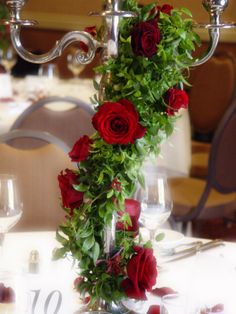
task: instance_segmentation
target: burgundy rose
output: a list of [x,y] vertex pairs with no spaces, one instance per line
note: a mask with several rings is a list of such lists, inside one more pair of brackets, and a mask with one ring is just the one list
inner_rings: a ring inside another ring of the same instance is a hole
[[174,88],[170,88],[172,89],[169,89],[165,97],[166,103],[167,103],[169,107],[167,109],[167,114],[170,115],[170,116],[175,114],[179,109],[184,108],[186,109],[188,106],[188,97],[187,93],[183,90],[178,89]]
[[[96,26],[90,26],[92,27],[87,27],[83,30],[86,32],[90,34],[91,36],[96,37],[97,33],[96,28]],[[79,48],[86,53],[88,52],[88,47],[84,42],[80,41],[79,44]]]
[[94,127],[99,133],[103,140],[109,144],[123,144],[134,143],[135,140],[140,138],[144,136],[146,130],[139,122],[139,118],[134,106],[131,102],[125,99],[123,99],[118,102],[106,102],[100,106],[97,113],[93,117],[92,122]]
[[128,213],[130,217],[132,224],[132,225],[127,227],[127,229],[125,229],[123,222],[119,221],[117,222],[116,227],[117,230],[123,230],[130,231],[134,232],[135,237],[137,235],[139,230],[139,226],[138,222],[140,214],[141,209],[140,204],[139,202],[133,199],[126,199],[125,202],[125,208],[124,212],[118,212],[118,214],[121,218],[124,213]]
[[151,291],[152,287],[156,284],[157,270],[156,260],[153,254],[153,250],[149,248],[144,248],[136,246],[134,248],[135,254],[132,256],[127,265],[127,274],[128,278],[124,279],[121,284],[127,297],[136,299],[141,300],[146,300],[147,298],[145,292],[147,291]]
[[75,143],[72,149],[69,153],[69,156],[73,162],[79,162],[87,159],[87,158],[89,154],[90,145],[94,142],[86,135],[84,135]]
[[147,314],[160,314],[160,306],[158,305],[154,305],[150,306],[149,310],[148,310]]
[[78,177],[74,172],[68,169],[66,169],[64,175],[62,171],[60,175],[58,175],[59,186],[61,191],[61,192],[63,207],[72,209],[71,216],[73,213],[73,209],[79,207],[83,201],[83,192],[76,191],[73,187],[73,185],[77,185],[79,184]]
[[161,12],[166,14],[170,15],[172,10],[173,10],[173,6],[172,6],[168,4],[164,4],[160,9]]
[[153,8],[150,13],[150,17],[154,17],[153,18],[158,20],[159,18],[160,12],[170,15],[172,10],[173,10],[173,6],[172,6],[168,4],[163,4],[165,5],[161,6],[158,5]]
[[156,54],[157,50],[157,45],[160,41],[161,37],[160,31],[158,27],[157,22],[154,18],[145,22],[141,22],[135,25],[132,30],[131,35],[131,43],[133,51],[135,55],[147,57],[149,58]]

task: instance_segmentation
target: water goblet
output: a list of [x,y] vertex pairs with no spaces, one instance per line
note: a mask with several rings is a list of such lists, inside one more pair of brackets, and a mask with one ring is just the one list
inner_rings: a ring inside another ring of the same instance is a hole
[[85,66],[85,65],[78,62],[76,58],[76,52],[78,50],[73,51],[67,55],[67,66],[69,70],[73,73],[74,78],[78,78],[81,72],[84,70]]
[[168,185],[166,176],[163,174],[156,174],[146,177],[145,187],[140,189],[138,193],[138,199],[141,204],[141,209],[140,220],[142,224],[145,228],[149,230],[150,239],[153,243],[155,238],[155,233],[158,227],[167,221],[171,213],[172,208],[173,204]]
[[6,50],[2,50],[1,53],[0,60],[1,58],[1,63],[4,67],[7,72],[8,73],[10,74],[12,67],[16,64],[17,60],[16,52],[15,51],[13,47],[9,46]]
[[[17,177],[13,175],[7,174],[1,174],[0,177],[0,250],[3,251],[3,245],[5,234],[18,222],[21,217],[22,213],[22,204],[19,196],[18,185]],[[1,262],[4,260],[1,258]]]

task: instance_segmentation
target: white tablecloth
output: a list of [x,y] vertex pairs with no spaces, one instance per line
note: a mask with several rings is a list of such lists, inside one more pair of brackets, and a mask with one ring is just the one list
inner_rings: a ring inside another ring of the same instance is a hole
[[[199,298],[206,297],[212,298],[213,304],[224,303],[225,307],[224,314],[236,314],[236,308],[235,292],[236,284],[236,243],[232,243],[226,242],[225,246],[219,247],[203,252],[198,255],[178,261],[167,264],[161,263],[157,281],[157,287],[169,287],[178,292],[185,294],[194,302],[197,295]],[[42,295],[48,293],[48,289],[55,290],[56,288],[64,292],[63,306],[67,306],[70,302],[70,309],[72,310],[78,306],[78,297],[73,291],[73,281],[77,275],[71,267],[71,262],[66,260],[51,261],[51,252],[58,245],[54,238],[55,234],[52,232],[33,232],[31,233],[10,233],[6,235],[4,250],[5,259],[9,268],[13,269],[21,273],[21,279],[24,283],[26,277],[31,286],[35,284],[35,289],[41,289]],[[27,274],[28,261],[29,255],[31,250],[38,250],[40,258],[40,273],[37,275],[31,275]],[[160,303],[160,299],[156,297],[150,297],[150,302],[145,305],[141,314],[146,314],[146,310],[151,303],[156,304]],[[74,312],[67,310],[66,312],[58,312],[58,314],[70,314]],[[194,239],[186,238],[182,241],[190,242]],[[160,260],[157,253],[157,263],[160,264]],[[42,314],[39,311],[34,314]]]

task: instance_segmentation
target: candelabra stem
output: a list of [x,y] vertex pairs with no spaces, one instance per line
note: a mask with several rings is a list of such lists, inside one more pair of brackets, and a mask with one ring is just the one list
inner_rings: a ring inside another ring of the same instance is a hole
[[201,65],[208,61],[213,55],[215,51],[219,41],[220,36],[220,32],[219,28],[212,28],[214,29],[209,29],[209,33],[210,39],[209,47],[207,53],[200,59],[195,61],[191,66],[193,67]]

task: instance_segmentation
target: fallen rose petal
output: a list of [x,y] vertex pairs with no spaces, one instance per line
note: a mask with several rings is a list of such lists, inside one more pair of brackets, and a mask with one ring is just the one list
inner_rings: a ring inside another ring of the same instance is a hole
[[162,287],[160,288],[156,288],[151,291],[151,293],[159,297],[162,297],[169,294],[174,294],[178,293],[171,288],[167,287]]
[[149,310],[148,310],[147,314],[160,314],[160,306],[158,305],[154,305],[150,306]]

